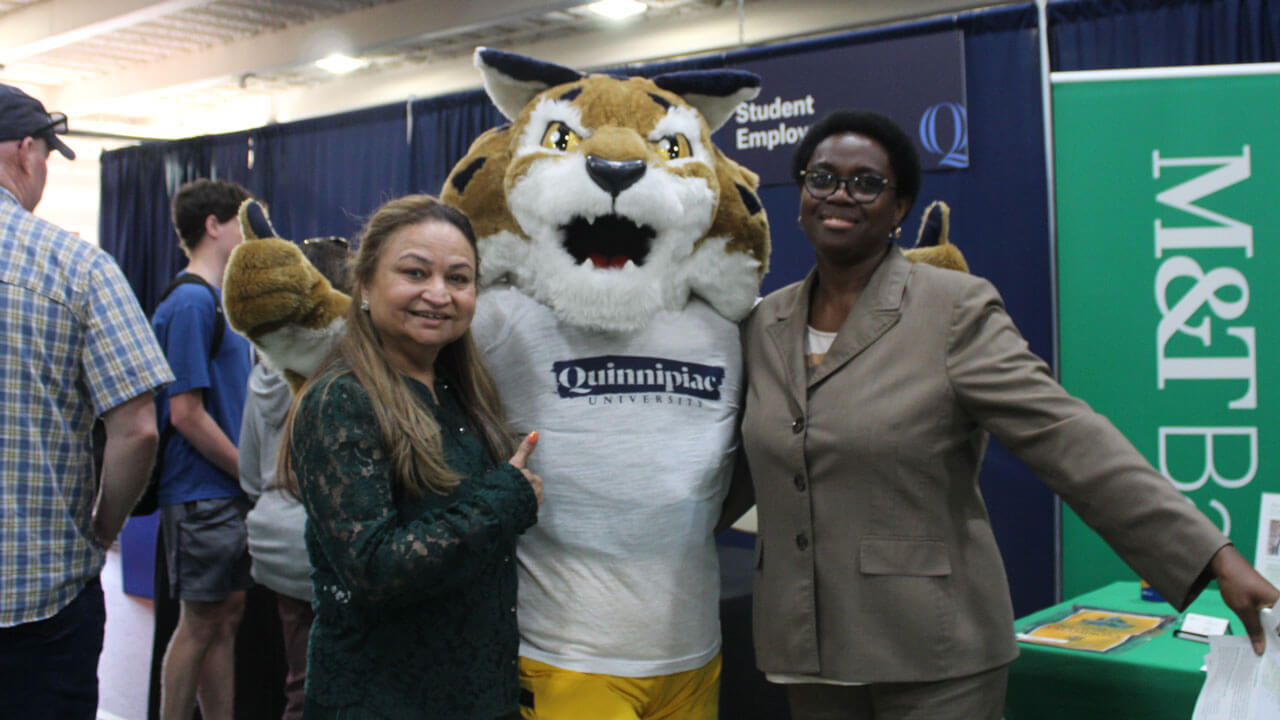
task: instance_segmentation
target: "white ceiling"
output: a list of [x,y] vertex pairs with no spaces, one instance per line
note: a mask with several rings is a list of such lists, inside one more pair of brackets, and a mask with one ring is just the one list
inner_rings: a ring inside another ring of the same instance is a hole
[[[966,0],[649,0],[645,15],[616,23],[600,19],[576,2],[541,0],[0,0],[0,82],[18,85],[71,118],[71,130],[145,137],[181,137],[233,130],[479,87],[479,77],[469,58],[475,45],[498,47],[584,70],[730,49],[1003,3]],[[314,61],[336,51],[368,59],[367,68],[336,77],[313,66]]]

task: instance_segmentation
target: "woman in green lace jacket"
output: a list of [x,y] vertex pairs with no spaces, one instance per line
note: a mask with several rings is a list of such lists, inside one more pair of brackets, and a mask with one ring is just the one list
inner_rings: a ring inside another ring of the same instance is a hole
[[469,331],[476,300],[477,261],[475,236],[465,215],[423,194],[394,200],[378,210],[365,229],[353,270],[352,303],[345,336],[336,352],[300,392],[284,436],[288,439],[281,476],[294,483],[307,512],[306,542],[312,564],[316,609],[308,656],[305,717],[471,720],[518,717],[515,540],[535,520],[541,497],[541,480],[524,468],[537,436],[532,434],[513,450],[493,382],[480,361]]

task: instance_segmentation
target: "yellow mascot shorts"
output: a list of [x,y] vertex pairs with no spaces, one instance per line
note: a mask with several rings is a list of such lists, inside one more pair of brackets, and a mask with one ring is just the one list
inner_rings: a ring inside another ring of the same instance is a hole
[[675,674],[636,678],[578,672],[559,668],[524,657],[520,657],[521,712],[524,720],[703,720],[717,720],[721,668],[721,658],[718,654],[712,661],[700,668]]

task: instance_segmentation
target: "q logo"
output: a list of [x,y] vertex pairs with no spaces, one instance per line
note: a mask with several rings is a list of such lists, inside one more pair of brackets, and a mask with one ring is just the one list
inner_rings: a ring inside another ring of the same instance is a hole
[[[919,126],[919,138],[923,147],[931,153],[942,156],[938,163],[941,167],[960,168],[968,167],[968,150],[967,113],[965,107],[957,103],[945,102],[929,107],[922,115]],[[942,126],[942,143],[939,137],[939,125]],[[949,149],[944,149],[944,145],[949,145]]]

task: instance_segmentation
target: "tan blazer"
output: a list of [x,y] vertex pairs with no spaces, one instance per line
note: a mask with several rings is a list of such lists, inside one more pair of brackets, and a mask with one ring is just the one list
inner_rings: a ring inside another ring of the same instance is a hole
[[807,378],[803,354],[808,302],[815,275],[767,296],[743,325],[748,383],[741,434],[757,499],[759,525],[754,596],[754,633],[758,665],[766,672],[818,674],[829,679],[866,682],[925,681],[963,676],[1008,663],[1017,655],[1007,580],[977,481],[988,431],[1026,462],[1142,576],[1181,609],[1200,589],[1196,582],[1213,554],[1229,541],[1154,469],[1109,422],[1063,390],[1016,330],[994,288],[982,278],[910,263],[895,248],[879,266],[819,367]]

